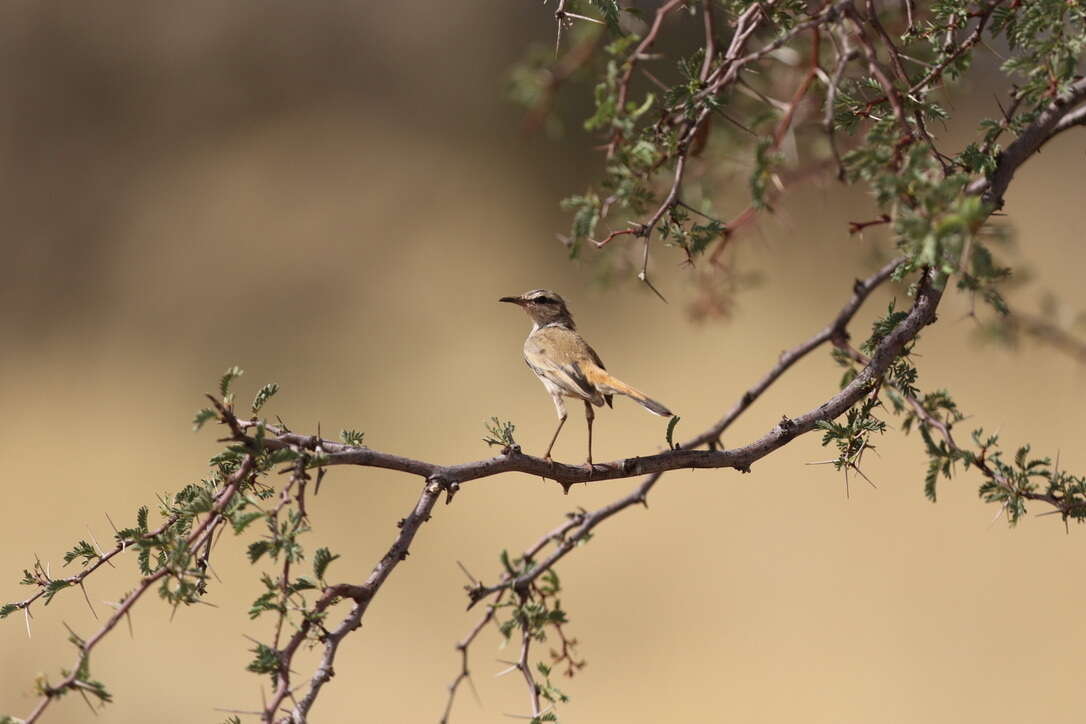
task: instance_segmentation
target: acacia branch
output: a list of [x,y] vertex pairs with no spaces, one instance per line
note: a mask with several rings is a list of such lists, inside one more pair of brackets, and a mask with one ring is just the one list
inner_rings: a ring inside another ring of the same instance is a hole
[[1074,126],[1086,122],[1086,107],[1076,107],[1086,100],[1086,78],[1080,78],[1045,107],[1036,119],[1001,153],[995,170],[988,177],[975,180],[968,188],[970,193],[981,194],[993,208],[1002,208],[1004,195],[1019,167],[1056,135]]
[[[930,411],[915,395],[895,384],[891,383],[910,407],[918,420],[921,427],[936,431],[945,442],[950,451],[956,454],[957,458],[966,461],[966,467],[974,467],[1007,493],[1029,500],[1048,503],[1066,517],[1077,507],[1077,503],[1050,494],[1021,489],[987,463],[983,453],[977,454],[967,450],[958,444],[952,433],[952,423],[942,419]],[[847,344],[836,345],[851,359],[860,364],[868,364],[870,360],[859,351]]]
[[323,653],[304,695],[280,722],[287,724],[304,724],[321,688],[335,675],[334,664],[340,643],[346,636],[359,627],[370,602],[400,562],[406,559],[415,536],[421,526],[430,519],[430,514],[444,486],[436,476],[429,476],[411,512],[399,523],[399,532],[386,553],[362,585],[340,584],[326,588],[310,615],[305,616],[299,627],[280,654],[282,665],[280,695],[277,691],[277,700],[265,709],[265,721],[272,722],[272,716],[290,691],[290,665],[295,654],[321,615],[332,605],[345,598],[353,599],[354,603],[350,611],[332,631],[322,631],[320,639],[324,646]]
[[741,398],[715,425],[693,441],[693,445],[706,444],[717,439],[737,418],[789,368],[812,351],[827,342],[849,339],[847,327],[856,313],[873,290],[885,282],[904,261],[900,258],[896,258],[885,265],[873,275],[863,280],[856,280],[853,289],[853,295],[830,324],[808,340],[782,354],[776,363],[758,383],[745,392]]
[[[162,579],[178,572],[163,564],[156,572],[142,578],[134,590],[123,599],[108,620],[87,641],[79,641],[79,653],[75,665],[64,679],[56,685],[42,684],[41,689],[42,695],[32,713],[24,720],[24,724],[36,722],[51,703],[68,690],[80,690],[88,687],[87,683],[80,679],[81,672],[85,671],[92,651],[115,627],[149,589]],[[231,502],[240,487],[252,474],[254,461],[251,455],[247,455],[216,497],[212,508],[203,522],[194,529],[186,539],[186,548],[190,551],[197,551],[223,521],[222,513]],[[89,687],[93,691],[97,692],[97,688]]]
[[18,609],[29,609],[32,604],[47,594],[51,583],[64,582],[69,586],[78,584],[83,586],[84,580],[105,564],[112,565],[112,559],[130,548],[139,540],[146,540],[153,539],[173,526],[179,518],[175,515],[170,517],[156,530],[144,534],[138,539],[125,538],[118,540],[115,546],[109,552],[103,553],[99,550],[99,554],[95,561],[83,570],[76,574],[65,578],[51,578],[41,570],[35,571],[39,590],[25,600],[11,604]]
[[[261,444],[270,449],[309,447],[320,452],[321,466],[352,465],[399,470],[420,476],[453,492],[463,483],[508,472],[518,472],[554,480],[567,490],[575,483],[596,483],[683,468],[731,468],[747,472],[753,463],[815,427],[819,421],[832,419],[845,411],[862,397],[871,383],[881,377],[896,354],[934,318],[934,309],[942,293],[924,279],[911,312],[880,345],[870,364],[848,385],[820,406],[793,419],[785,418],[760,438],[742,447],[726,450],[698,450],[689,448],[715,438],[724,427],[722,421],[694,440],[676,449],[651,455],[624,458],[587,467],[564,464],[525,454],[516,448],[509,448],[498,455],[484,460],[448,465],[412,459],[364,447],[293,433],[255,419],[235,421],[239,431],[261,426],[266,432]],[[897,264],[896,260],[870,279],[857,285],[853,297],[833,325],[820,332],[811,348],[839,333],[871,289],[890,275]],[[762,383],[766,386],[802,354],[781,362]],[[255,439],[242,432],[239,440],[255,443]]]
[[[352,465],[398,469],[438,480],[447,487],[507,472],[519,472],[555,480],[567,490],[575,483],[596,483],[683,468],[732,468],[748,473],[752,464],[801,435],[814,429],[818,422],[835,418],[861,399],[906,344],[917,336],[922,328],[934,318],[934,311],[942,294],[925,279],[920,286],[916,301],[908,315],[880,344],[870,363],[853,381],[821,405],[793,419],[785,418],[760,438],[744,446],[728,450],[699,450],[683,447],[652,455],[624,458],[587,467],[564,464],[525,454],[514,448],[488,459],[452,465],[445,465],[408,459],[371,449],[324,440],[319,445],[328,452],[322,459],[323,466]],[[265,424],[268,435],[262,444],[273,449],[297,445],[309,439],[305,436],[284,432]],[[254,420],[240,422],[242,428],[261,424]]]
[[439,724],[448,724],[457,691],[463,682],[471,683],[471,676],[469,668],[469,650],[471,645],[485,626],[495,619],[498,603],[499,605],[504,592],[498,594],[493,603],[487,607],[486,611],[469,633],[462,640],[457,643],[455,648],[459,652],[461,659],[461,669],[448,688],[449,693],[445,709]]

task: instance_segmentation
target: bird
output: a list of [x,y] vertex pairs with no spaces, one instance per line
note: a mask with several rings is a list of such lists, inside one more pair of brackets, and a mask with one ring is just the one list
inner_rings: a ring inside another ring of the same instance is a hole
[[577,331],[571,314],[563,298],[556,293],[545,289],[535,289],[518,296],[503,297],[498,301],[520,305],[532,320],[533,326],[524,344],[524,358],[527,365],[540,380],[552,398],[559,418],[559,423],[543,458],[550,461],[553,447],[567,418],[567,410],[563,397],[583,400],[585,406],[588,434],[588,453],[586,465],[592,469],[592,432],[594,417],[593,406],[602,407],[605,402],[611,408],[614,394],[627,396],[655,415],[672,418],[673,414],[668,408],[608,373],[599,356]]

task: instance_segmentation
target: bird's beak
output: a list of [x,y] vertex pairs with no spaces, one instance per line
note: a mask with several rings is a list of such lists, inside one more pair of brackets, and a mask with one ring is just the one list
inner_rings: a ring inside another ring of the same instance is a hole
[[523,298],[519,297],[503,297],[498,300],[501,302],[513,303],[514,304],[521,305],[525,304]]

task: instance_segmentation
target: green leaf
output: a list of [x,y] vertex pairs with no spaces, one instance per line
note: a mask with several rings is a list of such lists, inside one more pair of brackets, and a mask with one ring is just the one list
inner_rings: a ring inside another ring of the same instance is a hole
[[203,408],[196,413],[193,422],[193,431],[199,431],[205,423],[218,417],[217,413],[213,410],[209,408]]
[[676,446],[673,441],[673,434],[677,424],[681,418],[678,416],[672,416],[667,426],[666,433],[666,441],[669,449],[676,450]]
[[301,576],[296,579],[293,584],[290,585],[289,589],[291,593],[296,593],[301,591],[312,590],[316,589],[318,587],[317,583],[307,577]]
[[337,554],[333,555],[327,547],[321,547],[314,552],[313,568],[316,578],[323,581],[327,567],[333,561],[341,557]]
[[299,454],[289,448],[281,448],[268,452],[266,459],[266,466],[271,467],[280,464],[293,461],[297,459]]
[[259,540],[250,544],[247,550],[248,557],[251,563],[255,563],[266,553],[272,549],[272,543],[266,540]]
[[252,404],[251,410],[254,415],[261,409],[268,400],[278,392],[279,388],[278,384],[274,383],[270,383],[264,385],[257,393]]
[[281,607],[276,602],[279,596],[279,592],[275,590],[271,590],[266,592],[253,601],[248,612],[250,619],[256,619],[263,613],[269,611],[281,611]]
[[84,566],[95,560],[99,557],[97,551],[91,544],[84,540],[80,540],[73,549],[64,555],[64,565],[67,566],[76,559],[82,557]]
[[261,511],[248,511],[235,516],[233,520],[233,527],[236,534],[240,534],[255,520],[265,517],[265,513]]
[[265,674],[263,673],[272,674],[279,670],[280,663],[278,655],[275,649],[259,642],[255,648],[249,650],[254,654],[254,659],[247,665],[247,670],[256,673]]
[[229,393],[230,386],[233,381],[244,374],[243,370],[237,366],[231,366],[220,379],[219,388],[221,395],[225,398]]
[[60,591],[74,584],[63,579],[58,579],[49,582],[45,587],[44,601],[45,605],[48,605],[56,594]]
[[363,442],[364,433],[351,429],[349,430],[342,430],[340,433],[340,438],[345,444],[357,446],[361,446]]
[[150,563],[150,548],[146,547],[141,547],[138,552],[137,557],[137,567],[142,575],[149,575],[153,572]]
[[941,464],[939,458],[930,458],[928,468],[925,478],[924,495],[932,502],[937,502],[937,490],[936,490],[938,475],[940,471]]
[[617,0],[590,0],[591,4],[599,10],[603,16],[609,31],[617,35],[621,34],[621,30],[618,23],[620,9]]
[[500,446],[504,448],[513,448],[518,446],[514,437],[515,425],[510,421],[503,421],[496,417],[491,417],[489,422],[485,423],[486,430],[490,434],[482,440],[490,446]]
[[5,604],[0,607],[0,619],[6,618],[7,616],[16,611],[20,608],[17,604]]

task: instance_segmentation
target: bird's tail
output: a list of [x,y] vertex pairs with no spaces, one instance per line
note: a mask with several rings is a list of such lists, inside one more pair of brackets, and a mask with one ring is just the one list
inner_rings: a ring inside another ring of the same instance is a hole
[[652,413],[664,417],[670,417],[674,414],[662,404],[650,398],[640,391],[619,380],[600,367],[593,365],[586,372],[586,376],[591,383],[604,394],[620,394],[631,398]]

